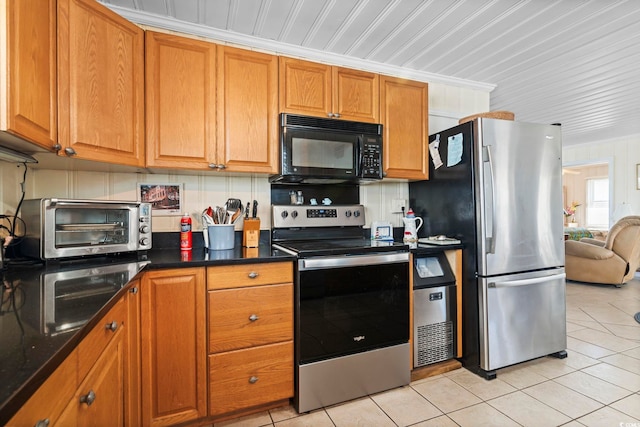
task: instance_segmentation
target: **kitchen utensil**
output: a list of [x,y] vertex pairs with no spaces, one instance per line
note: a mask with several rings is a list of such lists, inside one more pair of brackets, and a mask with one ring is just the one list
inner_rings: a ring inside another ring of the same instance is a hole
[[257,213],[258,203],[256,200],[253,200],[252,217],[252,218],[256,218],[257,217]]
[[251,202],[247,202],[246,210],[245,215],[245,219],[248,219],[249,217],[250,212],[250,208]]
[[243,214],[244,212],[244,208],[241,204],[240,206],[240,209],[236,210],[236,212],[232,215],[230,220],[231,224],[235,224]]
[[234,198],[229,198],[225,204],[227,216],[225,218],[225,222],[223,223],[229,224],[233,223],[234,220],[238,218],[241,213],[242,209],[242,203],[240,199]]

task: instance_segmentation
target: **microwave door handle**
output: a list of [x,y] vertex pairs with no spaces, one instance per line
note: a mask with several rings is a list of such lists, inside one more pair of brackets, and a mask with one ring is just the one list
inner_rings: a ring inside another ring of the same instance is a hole
[[356,171],[355,172],[356,176],[360,176],[363,169],[363,155],[364,139],[363,135],[358,135],[357,138],[357,153],[358,157],[357,160]]

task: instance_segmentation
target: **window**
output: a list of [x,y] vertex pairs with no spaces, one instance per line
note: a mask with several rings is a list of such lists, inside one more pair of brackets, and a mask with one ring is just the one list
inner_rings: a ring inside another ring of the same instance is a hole
[[590,178],[586,180],[587,188],[586,225],[588,228],[603,229],[608,229],[609,223],[609,182],[608,178]]

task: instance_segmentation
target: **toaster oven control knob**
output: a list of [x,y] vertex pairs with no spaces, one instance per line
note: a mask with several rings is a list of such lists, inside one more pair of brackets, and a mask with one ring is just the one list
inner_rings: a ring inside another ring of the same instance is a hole
[[292,210],[291,217],[295,219],[298,215],[298,212],[294,210],[293,212]]
[[146,237],[144,237],[140,239],[139,242],[141,246],[148,246],[149,242],[149,239]]
[[147,225],[142,225],[139,229],[140,233],[146,234],[149,233],[149,226]]
[[355,210],[353,214],[356,218],[360,216],[360,212],[359,210]]
[[352,213],[350,210],[347,210],[346,209],[345,214],[347,218],[351,217]]
[[288,217],[288,212],[285,210],[283,210],[281,214],[281,216],[284,220],[285,219]]

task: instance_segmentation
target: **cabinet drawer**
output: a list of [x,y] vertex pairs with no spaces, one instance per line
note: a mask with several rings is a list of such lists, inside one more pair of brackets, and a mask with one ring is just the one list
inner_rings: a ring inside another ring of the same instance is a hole
[[281,285],[270,285],[236,289],[217,290],[209,292],[208,310],[209,334],[209,352],[213,353],[284,341],[293,340],[293,287],[290,283]]
[[210,415],[218,415],[292,397],[294,393],[293,388],[293,342],[287,342],[210,355],[209,359],[209,372],[210,376],[209,405]]
[[78,366],[78,377],[81,382],[111,340],[120,332],[123,327],[127,314],[127,308],[125,298],[121,298],[111,309],[97,324],[82,341],[78,347],[78,355],[79,359]]
[[210,267],[207,268],[207,286],[209,290],[252,286],[268,284],[289,283],[293,282],[293,270],[291,262],[281,262],[277,263],[267,263]]

